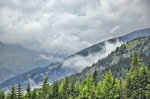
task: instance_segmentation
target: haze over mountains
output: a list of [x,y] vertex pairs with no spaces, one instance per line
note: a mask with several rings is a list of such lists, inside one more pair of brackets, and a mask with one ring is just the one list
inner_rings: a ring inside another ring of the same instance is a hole
[[34,69],[38,67],[42,67],[47,65],[51,63],[50,62],[49,60],[42,57],[42,54],[38,53],[35,52],[24,48],[18,45],[14,45],[10,44],[12,45],[5,44],[1,42],[0,43],[0,84],[3,80],[4,81],[18,74],[29,71],[29,70]]
[[47,67],[34,69],[30,71],[17,76],[12,78],[1,84],[2,87],[5,88],[10,87],[12,83],[18,84],[18,82],[22,82],[24,86],[26,85],[28,80],[32,80],[34,83],[32,84],[37,84],[41,83],[42,80],[45,75],[49,75],[51,81],[58,79],[60,79],[66,76],[76,72],[80,71],[87,66],[91,66],[92,64],[96,62],[100,59],[104,57],[105,57],[122,44],[134,39],[138,37],[141,37],[150,35],[150,28],[145,29],[136,31],[135,31],[123,36],[114,38],[97,44],[87,48],[70,56],[62,62],[54,63],[53,63],[48,66]]

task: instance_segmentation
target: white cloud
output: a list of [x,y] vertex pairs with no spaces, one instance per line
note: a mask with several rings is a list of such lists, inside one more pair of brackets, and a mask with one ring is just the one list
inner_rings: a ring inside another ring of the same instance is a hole
[[87,0],[10,0],[0,0],[0,21],[1,19],[0,26],[0,40],[4,42],[4,43],[8,43],[19,44],[29,49],[46,52],[55,56],[57,53],[57,56],[67,56],[84,48],[88,47],[88,46],[113,37],[124,34],[128,32],[143,28],[150,26],[149,20],[150,16],[149,9],[149,4],[150,4],[149,0],[132,0],[134,1],[128,0],[93,0],[95,1]]
[[63,66],[64,67],[72,68],[78,71],[80,71],[84,68],[88,66],[91,66],[92,64],[97,62],[98,60],[107,56],[118,47],[122,45],[124,43],[117,41],[116,43],[112,43],[106,42],[103,48],[103,50],[94,54],[89,54],[89,55],[85,57],[81,56],[77,55],[79,56],[74,56],[72,59],[72,57],[64,61]]

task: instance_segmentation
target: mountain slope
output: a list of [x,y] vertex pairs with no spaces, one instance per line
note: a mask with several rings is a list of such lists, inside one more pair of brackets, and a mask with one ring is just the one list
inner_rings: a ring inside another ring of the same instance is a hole
[[11,45],[3,44],[1,41],[0,44],[0,82],[7,80],[7,79],[12,77],[16,75],[27,71],[35,68],[47,65],[50,63],[48,60],[42,59],[38,53],[28,50],[20,46],[16,45]]
[[70,56],[80,55],[84,56],[88,56],[89,54],[98,52],[103,49],[104,46],[106,42],[115,43],[116,43],[117,40],[124,43],[128,42],[136,38],[145,36],[149,36],[150,34],[150,28],[145,28],[147,29],[138,30],[127,34],[122,36],[110,39],[99,43],[91,46],[80,51]]
[[[75,69],[74,70],[74,63],[69,64],[70,66],[71,67],[64,66],[64,63],[70,61],[70,59],[74,60],[75,59],[75,61],[72,62],[83,62],[89,55],[93,55],[92,59],[93,58],[96,56],[94,56],[95,54],[99,57],[95,60],[95,62],[98,61],[99,59],[102,60],[95,65],[94,63],[92,67],[90,67],[88,67],[83,70],[83,72],[87,71],[92,72],[94,71],[96,66],[99,65],[98,69],[101,71],[101,70],[106,69],[106,67],[117,64],[118,64],[122,61],[119,59],[125,59],[121,57],[126,57],[127,59],[125,60],[129,61],[128,58],[131,55],[130,50],[128,54],[123,54],[123,56],[119,57],[120,53],[124,53],[128,51],[127,50],[123,50],[123,51],[118,48],[116,50],[119,55],[113,56],[112,53],[117,54],[114,52],[112,52],[106,59],[99,55],[101,55],[105,54],[106,57],[108,53],[109,54],[106,49],[106,48],[109,50],[111,48],[108,48],[106,46],[110,44],[108,44],[109,42],[114,50],[117,46],[112,46],[114,45],[118,42],[126,43],[127,42],[137,37],[140,37],[150,35],[150,27],[149,29],[145,29],[133,32],[128,34],[124,36],[119,37],[108,40],[92,46],[74,54],[69,57],[63,61],[64,62],[50,64],[49,66],[42,68],[35,69],[26,73],[24,73],[15,77],[12,78],[4,82],[0,85],[3,88],[11,87],[12,83],[18,84],[19,81],[23,83],[24,87],[27,83],[27,81],[32,79],[36,85],[37,84],[40,83],[45,75],[49,75],[50,76],[50,80],[53,81],[57,79],[61,79],[67,75],[73,74],[74,73],[79,71]],[[82,75],[80,73],[78,74],[77,72],[77,79],[82,79],[82,76],[78,76],[79,75]],[[85,61],[88,62],[89,62],[90,66],[94,61],[88,60]],[[80,64],[79,63],[80,67],[75,67],[76,68],[81,68],[86,64]],[[76,60],[77,59],[75,58],[80,58],[77,56],[81,56],[83,57],[79,59],[81,60]],[[85,77],[88,72],[82,74],[84,75],[83,78]],[[146,47],[146,53],[150,54]],[[130,45],[129,43],[129,47],[133,47]],[[97,52],[99,52],[99,54],[97,55]],[[124,46],[123,44],[121,47],[121,49],[123,45]],[[88,66],[87,64],[85,67]],[[62,73],[64,74],[59,74]],[[112,50],[110,51],[111,52]],[[91,60],[91,57],[90,58]],[[101,59],[102,58],[104,59]]]
[[113,76],[118,78],[119,80],[120,78],[120,77],[124,79],[126,75],[126,74],[131,67],[131,59],[134,51],[137,51],[142,59],[143,62],[147,64],[144,65],[147,65],[150,58],[150,36],[147,37],[141,37],[131,41],[125,44],[124,44],[120,47],[119,47],[109,55],[105,58],[101,59],[97,62],[95,63],[91,66],[84,69],[83,70],[82,72],[71,75],[70,78],[75,77],[75,80],[79,80],[80,82],[84,80],[88,75],[89,73],[93,73],[96,69],[98,72],[98,77],[101,81],[103,78],[104,74],[110,70],[112,72]]

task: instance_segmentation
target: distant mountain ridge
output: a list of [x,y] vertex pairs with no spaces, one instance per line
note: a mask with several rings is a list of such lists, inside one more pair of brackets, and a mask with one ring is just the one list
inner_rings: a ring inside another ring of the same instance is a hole
[[50,63],[49,60],[42,59],[39,54],[30,50],[28,50],[18,45],[16,45],[4,44],[4,43],[0,41],[0,82],[4,81],[12,77],[21,73],[26,72],[32,69],[36,69],[35,68],[44,66],[49,64]]
[[[62,67],[64,62],[69,59],[72,58],[76,57],[77,56],[81,56],[85,57],[91,54],[93,54],[99,52],[104,53],[107,51],[103,48],[105,47],[105,43],[108,42],[112,44],[116,43],[117,41],[125,43],[138,37],[149,36],[150,34],[150,28],[145,29],[136,31],[135,31],[123,36],[110,39],[103,42],[101,42],[85,49],[70,56],[62,62],[50,64],[49,66],[42,68],[40,68],[34,69],[26,73],[21,74],[6,81],[1,84],[0,85],[3,88],[7,88],[11,86],[12,84],[13,83],[18,84],[20,80],[20,82],[24,83],[23,84],[25,88],[25,84],[26,85],[28,80],[32,79],[36,84],[40,83],[43,79],[43,78],[45,75],[49,75],[50,76],[50,80],[52,81],[61,79],[67,75],[69,75],[77,72],[79,72],[71,68],[63,67]],[[115,59],[113,62],[115,63]],[[103,69],[103,67],[100,68]],[[17,82],[16,80],[17,78]],[[63,74],[60,74],[61,73]]]
[[150,28],[146,28],[146,29],[137,30],[135,31],[122,36],[109,39],[99,43],[91,46],[80,51],[70,56],[69,57],[77,55],[87,56],[89,52],[91,53],[100,51],[102,48],[103,45],[104,47],[105,42],[109,42],[114,43],[118,40],[124,43],[128,42],[136,38],[145,36],[149,36],[150,34]]

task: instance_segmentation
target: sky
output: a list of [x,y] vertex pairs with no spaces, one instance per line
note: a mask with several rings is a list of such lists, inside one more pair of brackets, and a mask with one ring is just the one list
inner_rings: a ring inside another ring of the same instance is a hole
[[150,10],[149,12],[150,6],[150,0],[0,0],[0,41],[1,41],[7,44],[17,44],[29,49],[40,52],[48,53],[49,55],[56,56],[68,56],[87,47],[105,40],[111,38],[125,34],[132,31],[145,28],[150,27]]

